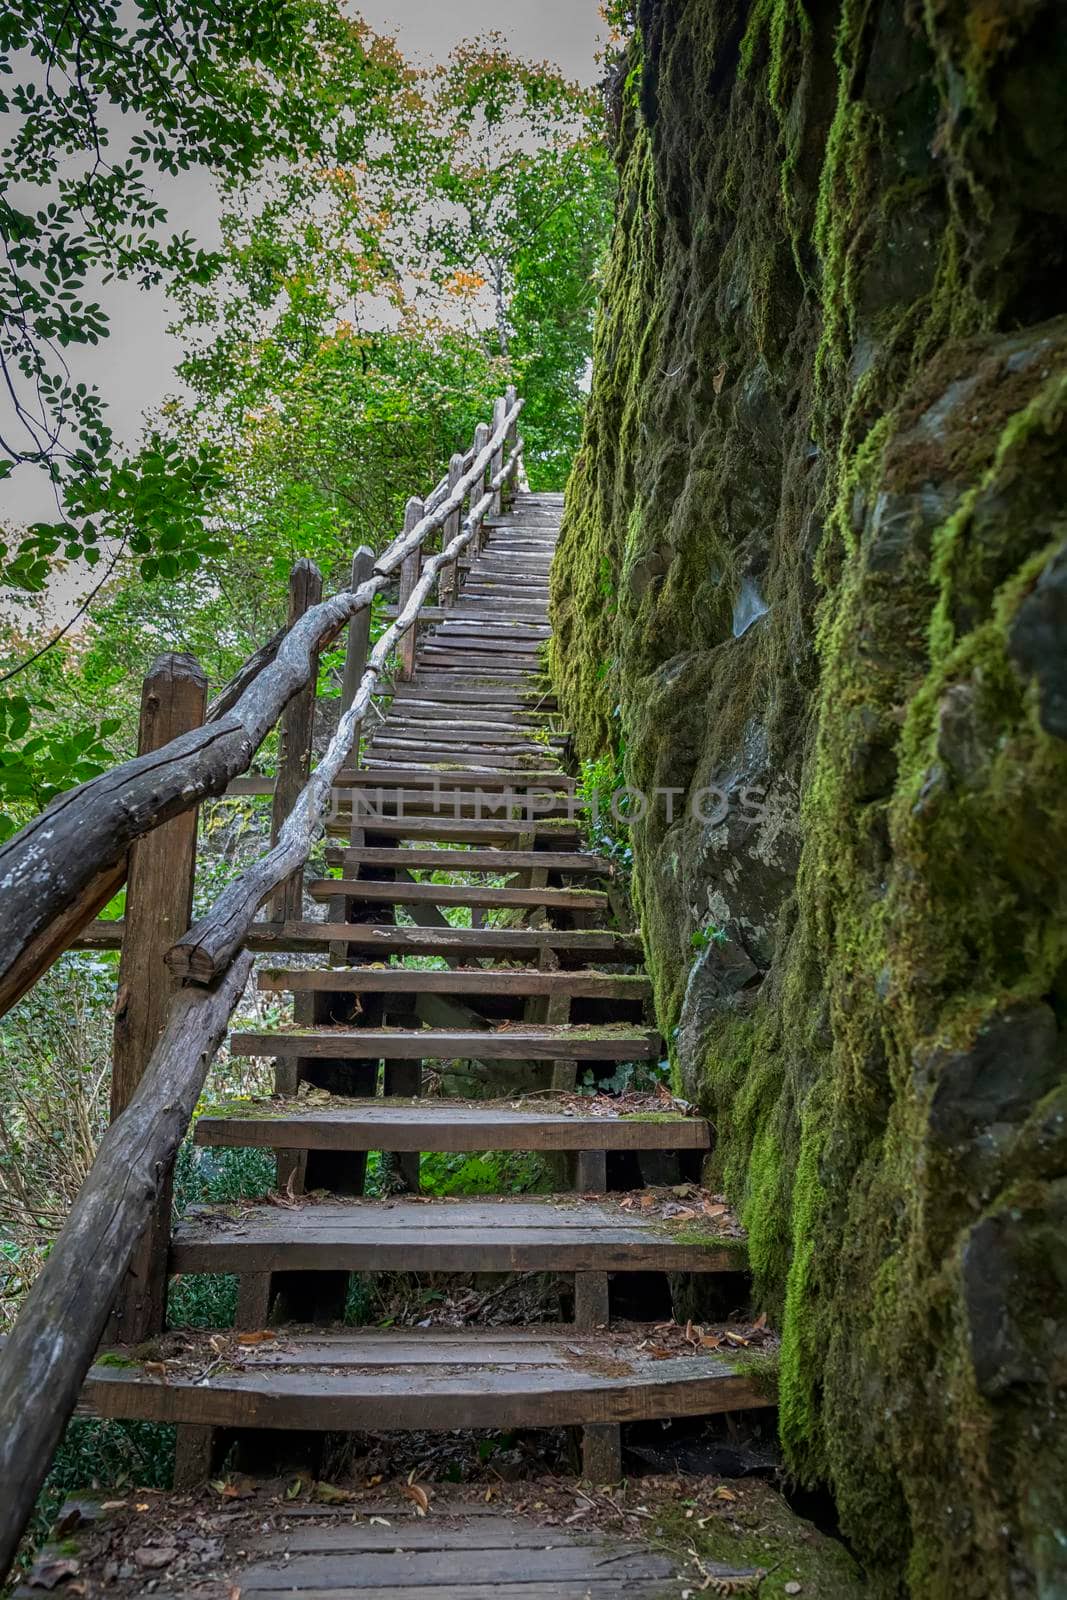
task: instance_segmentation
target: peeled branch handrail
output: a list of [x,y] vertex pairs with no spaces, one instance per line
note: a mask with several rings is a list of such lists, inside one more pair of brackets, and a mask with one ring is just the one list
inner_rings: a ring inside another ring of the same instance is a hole
[[132,841],[213,795],[221,794],[232,779],[243,773],[289,701],[312,680],[318,654],[360,610],[368,606],[405,559],[462,506],[466,494],[477,486],[524,408],[518,398],[480,451],[470,451],[470,464],[453,487],[409,531],[396,537],[376,560],[370,578],[356,590],[345,591],[309,609],[281,640],[272,659],[259,666],[226,713],[145,756],[136,757],[62,795],[0,847],[0,1012],[1,1016],[72,942],[120,884],[125,855]]
[[91,1169],[48,1258],[25,1301],[0,1358],[0,1582],[6,1574],[102,1336],[134,1248],[153,1211],[163,1181],[188,1126],[209,1067],[249,978],[253,957],[244,952],[214,989],[190,988],[179,994],[133,1099],[103,1136]]
[[173,975],[199,983],[209,983],[228,965],[248,934],[259,906],[282,883],[303,866],[324,825],[334,783],[351,750],[389,656],[400,638],[417,624],[419,613],[439,571],[457,558],[475,536],[497,493],[518,468],[524,449],[520,439],[485,493],[464,519],[460,533],[437,555],[429,559],[405,606],[373,648],[353,702],[341,718],[323,758],[296,799],[274,847],[227,887],[211,909],[164,957]]

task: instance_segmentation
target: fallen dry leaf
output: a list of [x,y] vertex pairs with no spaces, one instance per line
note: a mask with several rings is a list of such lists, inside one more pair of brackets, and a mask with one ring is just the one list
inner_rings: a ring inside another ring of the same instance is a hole
[[429,1498],[424,1488],[418,1484],[409,1483],[401,1486],[401,1492],[414,1503],[417,1515],[424,1516],[428,1513],[430,1506]]
[[134,1560],[138,1566],[146,1570],[160,1570],[168,1566],[176,1559],[178,1552],[175,1546],[140,1547],[134,1551]]
[[313,1490],[313,1498],[326,1503],[344,1503],[354,1498],[351,1493],[332,1484],[324,1482],[317,1482]]
[[79,1562],[71,1558],[60,1558],[42,1563],[34,1571],[30,1580],[31,1587],[37,1587],[50,1590],[55,1588],[57,1584],[77,1574],[79,1570]]
[[253,1346],[268,1342],[276,1342],[278,1336],[273,1330],[263,1330],[240,1333],[236,1334],[237,1344],[245,1346]]

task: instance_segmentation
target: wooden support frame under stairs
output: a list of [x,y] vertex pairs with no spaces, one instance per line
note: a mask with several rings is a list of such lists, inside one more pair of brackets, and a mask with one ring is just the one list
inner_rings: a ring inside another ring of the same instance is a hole
[[[266,1465],[271,1429],[565,1425],[581,1430],[583,1472],[599,1484],[620,1478],[624,1422],[768,1404],[766,1392],[729,1357],[700,1353],[658,1366],[612,1323],[611,1278],[632,1272],[735,1272],[742,1260],[733,1238],[675,1239],[612,1198],[613,1162],[702,1160],[711,1136],[702,1119],[665,1113],[648,1122],[584,1109],[574,1095],[579,1074],[661,1054],[663,1041],[646,1025],[640,937],[611,924],[610,864],[583,849],[572,779],[561,770],[555,699],[541,678],[548,577],[561,499],[528,495],[517,428],[522,403],[510,389],[428,497],[409,501],[403,530],[382,555],[357,551],[348,589],[326,601],[313,563],[299,563],[291,580],[288,629],[256,654],[208,712],[223,719],[206,739],[203,685],[194,666],[169,665],[170,723],[147,693],[139,759],[66,800],[65,828],[84,810],[100,859],[57,876],[49,904],[60,926],[45,941],[20,889],[17,937],[0,951],[0,1006],[64,947],[120,948],[124,991],[116,1033],[116,1122],[5,1350],[0,1375],[0,1566],[6,1567],[113,1306],[119,1363],[93,1366],[86,1392],[104,1415],[163,1419],[178,1424],[177,1483],[194,1484],[213,1470],[227,1429],[249,1430]],[[252,952],[317,954],[320,965],[262,968],[260,991],[293,997],[293,1026],[233,1035],[232,1050],[274,1056],[278,1099],[199,1120],[197,1142],[273,1149],[281,1204],[243,1208],[238,1226],[215,1214],[190,1213],[169,1236],[168,1176],[214,1052],[249,979]],[[569,1273],[574,1279],[572,1330],[496,1330],[408,1330],[392,1353],[387,1338],[338,1328],[352,1271]],[[242,1328],[259,1330],[267,1356],[160,1383],[134,1347],[163,1328],[167,1272],[234,1271],[238,1275],[237,1326],[213,1337],[237,1341]],[[197,801],[227,792],[271,798],[272,847],[189,929]],[[542,1150],[571,1199],[423,1200],[417,1196],[421,1151]],[[348,628],[338,727],[311,770],[319,651]],[[276,779],[239,777],[276,718],[283,719]],[[90,924],[105,889],[123,879],[132,842],[126,919]],[[370,647],[369,605],[385,584],[399,578],[400,596],[384,634]],[[402,1195],[376,1200],[365,1195],[367,1154],[380,1150]],[[304,879],[309,850],[324,831],[341,842],[326,857],[343,877]],[[385,719],[366,726],[394,650],[401,667]],[[310,1330],[286,1336],[283,1382],[264,1331],[281,1318]],[[430,1069],[467,1098],[423,1096]],[[325,921],[305,911],[306,896],[325,905]]]

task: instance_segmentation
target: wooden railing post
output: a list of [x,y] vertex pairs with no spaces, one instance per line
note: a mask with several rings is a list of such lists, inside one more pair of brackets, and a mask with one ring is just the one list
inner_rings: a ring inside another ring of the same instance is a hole
[[[111,1093],[111,1118],[113,1122],[131,1101],[166,1024],[175,986],[162,957],[191,924],[198,812],[193,808],[136,841],[129,850],[124,939],[119,966]],[[139,1343],[162,1329],[165,1311],[172,1186],[169,1175],[163,1183],[153,1218],[137,1246],[113,1313],[112,1335],[121,1342]],[[148,754],[203,723],[208,680],[196,660],[188,654],[166,654],[155,659],[142,686],[138,754]]]
[[[454,560],[442,571],[439,581],[439,597],[442,607],[454,604],[458,597],[458,564]],[[446,547],[459,534],[463,510],[461,506],[447,518],[442,529],[442,549]],[[461,452],[451,456],[448,472],[448,492],[450,496],[463,474],[465,457]]]
[[[487,476],[489,482],[500,473],[505,459],[505,445],[502,438],[500,444],[492,456]],[[494,402],[491,433],[495,436],[502,426],[506,412],[506,403],[504,397],[500,396]],[[497,488],[494,492],[489,511],[489,518],[496,518],[501,514],[503,501],[502,490]]]
[[[271,839],[273,844],[310,772],[316,692],[317,673],[314,662],[307,685],[287,703],[281,719],[277,770],[272,813]],[[290,627],[322,599],[323,579],[318,568],[311,560],[303,559],[293,565],[289,581],[288,623]],[[272,921],[300,920],[303,904],[303,874],[295,873],[272,896],[270,916]]]
[[[501,508],[504,512],[510,510],[515,498],[516,487],[515,480],[518,474],[513,474],[502,488]],[[511,422],[506,432],[503,456],[504,461],[508,459],[517,441],[518,433],[518,425],[516,420]],[[515,385],[510,385],[505,389],[504,406],[505,413],[511,412],[516,402],[517,394]]]
[[[405,559],[401,568],[399,596],[399,606],[402,611],[419,580],[421,565],[421,549],[415,549]],[[400,676],[402,680],[409,681],[413,678],[418,628],[416,623],[404,636],[400,644],[401,669]],[[407,503],[404,526],[405,535],[414,528],[423,515],[423,501],[413,496]]]
[[[371,610],[368,606],[353,617],[348,626],[345,662],[340,707],[341,715],[352,705],[366,666],[370,638]],[[354,591],[371,576],[374,564],[374,553],[368,546],[361,546],[354,555],[351,568],[350,589]],[[351,765],[359,765],[359,735],[350,756]]]
[[[490,436],[489,425],[480,422],[476,428],[474,438],[474,454],[476,458],[484,449]],[[481,481],[475,484],[470,493],[469,502],[472,507],[483,496],[490,473],[488,467]],[[478,553],[484,546],[484,521],[479,527],[473,543],[472,554]]]

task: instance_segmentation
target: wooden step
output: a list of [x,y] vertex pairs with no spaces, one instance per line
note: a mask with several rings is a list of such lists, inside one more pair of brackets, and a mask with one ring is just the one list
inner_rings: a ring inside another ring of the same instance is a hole
[[537,1198],[434,1199],[400,1198],[384,1201],[308,1198],[296,1206],[236,1205],[192,1208],[174,1230],[171,1254],[172,1272],[359,1271],[442,1272],[583,1272],[587,1271],[730,1272],[744,1269],[744,1255],[735,1240],[717,1239],[710,1226],[697,1235],[620,1210],[614,1203],[573,1196]]
[[508,887],[494,887],[482,885],[445,885],[429,883],[391,883],[368,879],[331,878],[310,880],[306,885],[307,891],[314,900],[325,901],[340,895],[363,902],[406,905],[424,903],[445,907],[511,907],[555,909],[575,909],[604,912],[609,908],[608,895],[594,890]]
[[454,684],[439,682],[430,674],[417,673],[410,685],[398,687],[394,694],[392,705],[402,705],[406,699],[431,699],[440,705],[491,705],[505,710],[528,705],[541,712],[549,712],[558,709],[555,694],[525,683],[488,688],[484,686]]
[[546,818],[574,818],[577,808],[571,797],[556,798],[548,791],[531,791],[521,794],[504,790],[434,792],[423,790],[382,790],[348,789],[335,793],[338,812],[366,818],[382,816],[437,816],[452,819],[471,817],[525,818],[535,816]]
[[510,707],[484,706],[454,706],[445,701],[436,701],[428,691],[425,699],[406,699],[390,708],[390,716],[402,717],[409,720],[431,720],[436,723],[446,719],[449,725],[457,726],[470,722],[483,725],[489,725],[552,733],[560,731],[555,726],[556,718],[550,713],[541,713],[534,709],[516,706]]
[[[211,1549],[211,1555],[191,1559],[210,1562],[211,1582],[182,1582],[183,1600],[194,1594],[206,1600],[278,1600],[281,1594],[296,1600],[577,1600],[677,1600],[686,1592],[685,1561],[621,1531],[550,1525],[434,1484],[431,1516],[420,1522],[413,1502],[396,1493],[359,1496],[359,1507],[280,1502],[274,1492],[248,1490],[237,1511],[223,1513],[219,1523],[244,1522],[239,1534],[230,1526],[228,1541],[204,1542],[203,1506],[138,1489],[135,1501],[108,1499],[106,1493],[81,1494],[65,1503],[58,1520],[63,1537],[38,1552],[29,1583],[14,1590],[13,1600],[39,1600],[61,1572],[78,1570],[78,1581],[55,1589],[57,1596],[131,1594],[176,1600],[173,1577],[149,1578],[118,1590],[113,1573],[138,1571],[137,1554],[148,1543],[159,1549],[161,1520],[173,1532],[176,1551]],[[705,1565],[704,1570],[718,1571],[749,1588],[759,1582],[759,1570]]]
[[[576,845],[579,837],[577,828],[553,819],[540,819],[533,822],[473,819],[455,822],[447,819],[413,817],[376,819],[366,831],[373,835],[415,840],[420,839],[434,839],[455,843],[489,844],[497,842],[515,847],[531,832],[537,840],[571,846]],[[347,820],[330,820],[325,829],[329,835],[349,837],[351,825]]]
[[441,849],[410,847],[359,847],[350,848],[329,847],[326,852],[327,865],[351,869],[358,866],[447,871],[454,873],[504,872],[534,870],[553,872],[610,876],[613,864],[605,858],[573,852],[511,850]]
[[639,935],[611,933],[598,930],[398,927],[388,924],[301,921],[281,924],[256,923],[247,942],[249,949],[289,951],[318,950],[331,943],[342,943],[352,950],[371,953],[384,960],[389,955],[455,956],[462,961],[486,956],[519,961],[537,959],[544,950],[567,954],[573,959],[625,963],[640,959],[642,949]]
[[479,1030],[444,1028],[348,1028],[341,1026],[269,1029],[230,1034],[229,1046],[232,1055],[298,1059],[321,1058],[380,1060],[571,1060],[624,1061],[659,1058],[663,1042],[656,1031],[619,1024],[608,1026],[547,1026],[517,1025]]
[[259,968],[257,985],[261,991],[277,993],[314,992],[366,994],[402,993],[411,995],[552,997],[556,996],[644,1001],[651,995],[651,980],[640,974],[610,974],[582,969],[543,971],[533,968],[455,968],[445,971],[367,965],[355,967],[311,968]]
[[443,768],[438,766],[419,769],[375,765],[354,769],[344,769],[337,774],[335,788],[387,788],[400,785],[408,787],[437,788],[448,791],[476,786],[487,789],[514,789],[545,788],[555,792],[574,792],[576,780],[563,772],[548,769],[516,773],[488,767],[473,774],[467,768]]
[[493,734],[486,729],[452,733],[437,727],[422,732],[412,727],[409,731],[400,728],[395,731],[388,725],[377,732],[367,753],[408,750],[418,754],[421,750],[440,752],[467,753],[482,758],[486,756],[521,756],[543,766],[546,754],[545,746],[534,739],[525,740],[503,730]]
[[513,615],[509,618],[487,610],[480,612],[472,611],[470,615],[446,614],[427,636],[434,638],[451,636],[476,640],[499,640],[533,645],[536,649],[552,634],[548,622],[531,622]]
[[[459,604],[452,606],[427,606],[420,609],[419,618],[421,624],[448,623],[455,622],[482,623],[493,626],[510,625],[512,620],[517,628],[536,627],[539,634],[549,636],[551,631],[547,624],[540,621],[542,608],[513,600],[510,606],[497,608]],[[381,615],[392,620],[401,613],[399,606],[387,606],[382,608]]]
[[566,737],[532,724],[485,721],[477,717],[449,719],[446,727],[442,727],[433,722],[428,726],[425,719],[411,718],[405,708],[393,713],[376,732],[372,744],[399,738],[412,739],[428,743],[466,745],[470,744],[498,746],[518,745],[524,750],[543,751],[542,762],[552,759],[552,752],[564,748],[567,743]]
[[548,1109],[522,1110],[507,1102],[461,1105],[449,1100],[412,1102],[393,1097],[377,1100],[332,1098],[329,1105],[311,1105],[304,1099],[239,1102],[231,1113],[225,1107],[200,1115],[195,1125],[195,1143],[217,1147],[414,1152],[673,1150],[705,1150],[711,1147],[708,1124],[702,1119],[666,1114],[652,1117],[565,1114]]
[[[169,1359],[162,1382],[157,1361],[146,1371],[131,1350],[114,1350],[89,1372],[82,1397],[102,1417],[239,1427],[341,1431],[492,1429],[609,1423],[767,1407],[774,1403],[765,1380],[747,1376],[743,1353],[699,1352],[657,1360],[639,1346],[655,1338],[651,1328],[614,1333],[513,1329],[311,1330],[248,1346],[225,1334],[184,1335],[183,1354]],[[327,1584],[340,1595],[354,1595],[347,1564]],[[586,1594],[582,1586],[563,1591],[572,1600]],[[500,1570],[487,1565],[482,1552],[482,1576]],[[393,1529],[390,1548],[402,1542]],[[230,1344],[230,1360],[219,1358]]]

